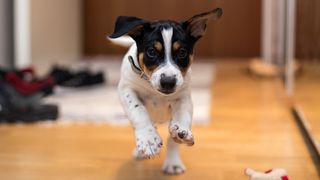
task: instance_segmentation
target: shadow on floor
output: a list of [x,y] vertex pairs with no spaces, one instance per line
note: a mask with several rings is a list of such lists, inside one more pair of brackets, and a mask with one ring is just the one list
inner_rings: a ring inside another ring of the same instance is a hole
[[172,179],[173,176],[166,175],[162,173],[161,169],[161,165],[162,164],[157,161],[149,160],[142,161],[130,160],[123,164],[118,171],[116,177],[117,180],[128,180],[137,179],[142,180],[142,179],[163,180],[167,180]]

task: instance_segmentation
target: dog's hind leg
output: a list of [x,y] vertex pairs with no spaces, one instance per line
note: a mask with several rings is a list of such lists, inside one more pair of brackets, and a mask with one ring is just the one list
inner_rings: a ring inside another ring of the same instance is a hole
[[174,141],[170,136],[168,139],[167,150],[167,152],[164,164],[163,163],[162,171],[166,174],[175,175],[180,174],[184,172],[186,168],[185,167],[181,160],[180,156],[179,147],[180,145]]

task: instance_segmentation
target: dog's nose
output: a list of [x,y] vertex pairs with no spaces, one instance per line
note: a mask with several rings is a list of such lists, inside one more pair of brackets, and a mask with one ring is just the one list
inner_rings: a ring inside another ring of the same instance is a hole
[[175,87],[176,83],[176,81],[177,81],[175,76],[166,76],[165,74],[161,74],[160,84],[162,89],[166,91],[173,91]]

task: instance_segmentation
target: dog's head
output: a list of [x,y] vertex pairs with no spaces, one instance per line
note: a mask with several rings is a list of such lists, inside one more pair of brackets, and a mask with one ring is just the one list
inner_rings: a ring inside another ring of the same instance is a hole
[[222,8],[216,8],[214,10],[196,15],[189,19],[180,23],[173,21],[159,21],[151,22],[136,17],[126,16],[121,16],[117,18],[114,32],[108,37],[113,38],[117,38],[124,35],[129,35],[135,40],[137,47],[137,57],[139,65],[143,73],[147,75],[154,89],[163,94],[170,94],[175,92],[183,84],[185,76],[193,60],[193,48],[198,39],[202,37],[206,30],[208,20],[212,18],[217,19],[221,17],[222,13]]

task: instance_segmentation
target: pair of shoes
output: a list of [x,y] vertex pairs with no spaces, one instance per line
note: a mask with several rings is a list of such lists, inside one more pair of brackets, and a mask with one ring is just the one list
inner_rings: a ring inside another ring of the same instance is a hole
[[70,79],[61,83],[60,85],[66,87],[84,87],[91,86],[99,84],[103,84],[104,82],[104,76],[102,73],[92,74],[89,72],[82,71],[84,72],[79,72],[75,74],[74,74],[73,78]]
[[38,80],[36,80],[35,74],[33,69],[31,68],[21,70],[17,71],[10,71],[0,70],[0,76],[4,79],[10,84],[18,91],[22,94],[25,95],[31,95],[36,93],[41,92],[46,96],[51,94],[53,93],[54,81],[53,77],[48,77]]
[[58,115],[58,107],[55,105],[41,105],[41,101],[43,97],[43,93],[41,92],[35,93],[31,95],[23,95],[16,90],[16,89],[6,82],[0,78],[0,123],[6,122],[11,123],[22,121],[23,122],[33,122],[41,120],[53,120],[57,119]]
[[99,84],[103,84],[105,82],[104,78],[104,74],[101,72],[99,72],[95,74],[86,70],[79,71],[74,73],[64,68],[59,67],[55,66],[51,71],[50,76],[54,77],[56,84],[61,86],[68,87],[84,87],[91,86]]

